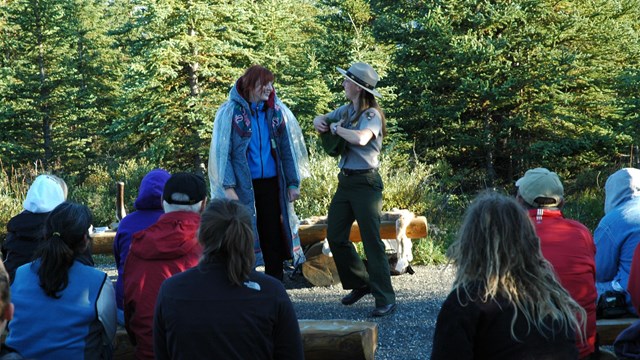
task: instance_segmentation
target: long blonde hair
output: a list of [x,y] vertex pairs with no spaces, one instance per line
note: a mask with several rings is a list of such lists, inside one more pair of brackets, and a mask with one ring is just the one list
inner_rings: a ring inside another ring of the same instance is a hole
[[457,239],[449,249],[449,257],[458,266],[454,282],[459,301],[465,295],[472,301],[488,302],[501,297],[513,305],[514,313],[511,324],[511,337],[518,340],[514,330],[517,318],[523,315],[529,327],[537,329],[543,336],[554,329],[548,326],[550,320],[568,335],[571,328],[584,339],[586,313],[582,307],[576,303],[556,279],[552,266],[543,256],[540,247],[540,241],[536,234],[535,229],[522,206],[513,199],[489,190],[479,195],[467,210]]

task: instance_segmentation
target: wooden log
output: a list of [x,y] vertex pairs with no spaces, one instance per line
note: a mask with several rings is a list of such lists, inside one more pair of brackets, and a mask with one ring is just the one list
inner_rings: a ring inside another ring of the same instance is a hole
[[636,321],[640,320],[639,318],[618,318],[616,319],[598,319],[596,324],[599,341],[600,345],[612,345],[619,334],[620,333]]
[[378,329],[376,323],[344,320],[299,320],[300,329],[302,335],[305,358],[307,360],[373,360],[374,358],[378,340]]
[[[309,245],[325,239],[327,231],[327,224],[315,224],[311,225],[300,225],[299,232],[302,245]],[[413,239],[423,238],[427,236],[427,222],[425,216],[417,216],[411,220],[406,229],[406,237]],[[396,221],[382,221],[380,226],[381,238],[384,239],[396,239]],[[350,239],[353,242],[361,242],[361,238],[358,223],[354,222],[351,228]]]
[[116,231],[112,230],[108,230],[100,233],[91,233],[92,243],[92,254],[113,254],[113,242],[115,237]]
[[306,261],[301,265],[303,275],[309,282],[315,286],[329,286],[341,283],[333,257],[326,256],[322,252],[323,244],[319,242],[307,248],[305,253]]
[[[327,224],[314,224],[312,225],[300,225],[299,234],[302,245],[311,245],[326,238]],[[115,231],[106,231],[101,233],[95,233],[91,235],[93,241],[92,250],[94,254],[112,254],[113,241],[115,236]],[[416,216],[408,225],[406,229],[406,234],[408,238],[415,239],[427,237],[427,222],[425,216]],[[382,221],[380,226],[381,236],[384,239],[396,239],[396,225],[395,221]],[[361,240],[359,228],[357,222],[354,222],[351,229],[350,240],[354,242],[360,242]]]
[[[345,320],[299,320],[305,356],[305,360],[373,360],[377,346],[378,338],[377,323]],[[134,360],[134,348],[124,328],[119,327],[114,340],[114,360]]]

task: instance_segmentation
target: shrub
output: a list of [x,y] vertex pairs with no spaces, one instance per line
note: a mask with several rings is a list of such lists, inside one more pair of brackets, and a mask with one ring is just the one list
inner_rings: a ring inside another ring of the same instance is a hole
[[148,161],[144,160],[127,160],[118,165],[114,168],[110,169],[101,165],[91,165],[89,168],[89,173],[81,184],[76,187],[70,188],[70,193],[69,197],[74,201],[85,204],[92,210],[94,219],[94,226],[109,226],[116,221],[115,205],[116,193],[116,182],[121,181],[125,183],[125,205],[127,212],[131,212],[135,210],[133,205],[137,196],[139,186],[144,175],[154,168]]
[[0,241],[4,242],[6,235],[6,226],[9,220],[14,216],[20,213],[23,209],[22,204],[28,190],[30,184],[36,176],[35,168],[27,167],[20,169],[11,168],[7,170],[0,162],[0,210]]
[[[384,181],[383,210],[396,208],[405,209],[426,217],[428,224],[427,238],[413,240],[414,264],[430,264],[446,262],[445,251],[456,236],[464,211],[475,195],[464,193],[461,174],[444,161],[428,164],[406,157],[390,157],[382,155],[380,173]],[[115,211],[116,181],[125,182],[125,205],[129,213],[135,210],[133,206],[141,180],[155,166],[144,160],[128,160],[118,164],[100,165],[91,165],[81,174],[64,174],[53,172],[65,180],[69,187],[69,200],[86,204],[94,213],[94,226],[107,226],[116,220]],[[312,147],[310,151],[310,169],[312,176],[302,181],[302,196],[295,204],[298,215],[301,219],[310,217],[327,215],[329,205],[337,187],[338,159],[330,157]],[[604,196],[601,183],[591,174],[572,181],[568,175],[564,181],[566,185],[566,204],[564,212],[567,217],[580,221],[593,231],[603,214]],[[22,203],[29,185],[39,172],[37,165],[28,165],[18,169],[4,169],[0,163],[0,239],[4,239],[8,220],[22,211]]]

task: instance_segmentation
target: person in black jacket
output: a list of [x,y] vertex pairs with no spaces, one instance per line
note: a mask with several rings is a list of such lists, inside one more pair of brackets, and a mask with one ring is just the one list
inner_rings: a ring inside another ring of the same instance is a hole
[[214,199],[202,216],[197,238],[203,247],[203,255],[198,265],[164,281],[160,289],[156,302],[153,333],[155,358],[160,360],[167,359],[265,359],[296,360],[304,358],[301,336],[297,319],[293,306],[281,282],[274,278],[254,270],[253,232],[250,213],[240,202],[223,199]]
[[[29,189],[23,203],[24,211],[10,219],[7,225],[7,234],[6,239],[2,246],[2,260],[12,282],[13,281],[16,269],[20,266],[32,261],[34,253],[44,238],[43,227],[47,216],[54,208],[66,200],[67,196],[67,184],[60,178],[54,175],[44,174],[36,177]],[[81,258],[82,262],[88,265],[94,265],[89,248]]]
[[575,334],[579,333],[584,341],[584,322],[587,314],[571,297],[558,281],[549,262],[543,257],[535,230],[524,209],[512,198],[493,192],[488,192],[479,196],[468,209],[457,239],[449,249],[450,258],[457,266],[453,289],[443,304],[438,316],[433,343],[431,360],[454,359],[534,359],[557,360],[578,359]]

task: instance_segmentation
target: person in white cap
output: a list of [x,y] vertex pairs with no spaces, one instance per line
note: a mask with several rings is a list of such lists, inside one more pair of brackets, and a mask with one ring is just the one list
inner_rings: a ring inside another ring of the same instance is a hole
[[[31,262],[34,254],[39,245],[44,241],[43,228],[45,219],[54,208],[66,200],[68,189],[63,179],[52,174],[43,174],[36,177],[27,192],[23,205],[24,211],[10,219],[7,225],[7,237],[2,246],[2,259],[11,280],[15,277],[15,272],[19,266]],[[78,259],[85,264],[94,266],[90,247]]]
[[596,344],[596,304],[597,294],[595,286],[595,247],[591,233],[586,226],[577,221],[565,218],[561,210],[564,204],[564,187],[557,174],[545,168],[535,168],[527,171],[515,184],[518,190],[516,198],[521,205],[526,209],[540,239],[540,244],[543,255],[552,265],[562,285],[576,302],[584,309],[587,315],[586,324],[586,338],[584,342],[578,335],[577,344],[580,359],[587,358],[599,350]]
[[[346,71],[340,68],[336,68],[345,78],[342,84],[349,103],[327,114],[318,116],[314,120],[314,127],[320,133],[328,132],[344,139],[346,143],[339,162],[338,187],[329,208],[328,219],[327,239],[334,257],[343,288],[352,291],[341,300],[344,305],[352,305],[370,292],[375,297],[375,307],[371,316],[384,316],[393,312],[396,307],[395,293],[391,283],[389,266],[379,229],[382,204],[383,182],[378,172],[379,160],[383,137],[386,133],[386,125],[384,113],[374,98],[382,96],[375,88],[379,79],[378,73],[369,65],[361,62],[356,62]],[[366,268],[349,239],[350,228],[355,219],[358,223],[368,263]]]

